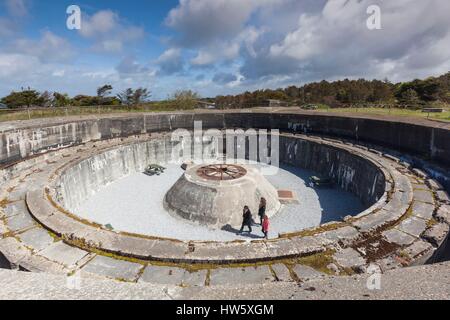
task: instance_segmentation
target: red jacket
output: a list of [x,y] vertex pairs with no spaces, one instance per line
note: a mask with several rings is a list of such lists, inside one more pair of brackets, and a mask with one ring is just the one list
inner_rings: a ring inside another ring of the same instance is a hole
[[262,224],[263,230],[264,232],[268,232],[269,230],[270,223],[268,218],[265,218],[263,221],[263,226]]

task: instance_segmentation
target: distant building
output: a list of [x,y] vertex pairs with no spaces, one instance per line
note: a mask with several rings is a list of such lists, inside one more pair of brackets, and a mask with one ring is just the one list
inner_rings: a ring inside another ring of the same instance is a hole
[[283,107],[288,106],[287,102],[286,102],[279,100],[272,99],[268,99],[263,102],[262,106],[269,107]]
[[202,101],[197,101],[198,105],[199,108],[208,109],[216,109],[216,107],[215,103]]
[[0,110],[8,109],[7,105],[0,103]]

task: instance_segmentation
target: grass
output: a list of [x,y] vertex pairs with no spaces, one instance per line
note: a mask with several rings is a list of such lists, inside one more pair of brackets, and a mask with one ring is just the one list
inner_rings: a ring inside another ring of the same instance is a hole
[[124,106],[105,106],[83,107],[52,108],[43,109],[43,108],[26,110],[0,110],[0,122],[9,121],[24,120],[70,116],[98,115],[99,114],[126,113],[157,112],[167,112],[181,110],[166,102],[156,102],[150,104],[132,108]]
[[[169,102],[154,102],[143,106],[130,108],[122,106],[79,107],[57,108],[26,110],[4,110],[0,111],[0,122],[5,121],[26,120],[33,119],[72,116],[93,115],[119,113],[161,112],[182,111]],[[325,112],[340,113],[344,114],[348,113],[366,115],[400,116],[424,118],[434,119],[432,120],[450,121],[450,110],[448,109],[442,113],[423,113],[419,110],[414,110],[395,108],[329,108],[324,105],[319,105],[318,112]]]
[[357,113],[363,115],[373,115],[396,116],[416,117],[423,118],[427,118],[435,120],[450,121],[450,110],[446,109],[443,113],[424,113],[420,110],[415,110],[395,108],[332,108],[320,107],[317,111],[327,112],[342,113]]
[[330,264],[334,263],[333,254],[334,256],[335,251],[330,249],[328,249],[328,250],[321,253],[319,253],[312,255],[300,258],[296,261],[299,264],[303,265],[308,266],[316,270],[326,274],[333,274],[331,270],[326,267]]

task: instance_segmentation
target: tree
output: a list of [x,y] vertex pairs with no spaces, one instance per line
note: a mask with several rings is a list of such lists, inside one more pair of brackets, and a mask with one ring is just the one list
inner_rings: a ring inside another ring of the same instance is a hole
[[181,90],[175,92],[170,99],[173,102],[177,109],[194,109],[197,105],[197,100],[201,98],[200,97],[197,93],[191,90]]
[[100,104],[100,99],[96,96],[80,95],[76,95],[71,101],[74,106],[96,106]]
[[118,94],[117,95],[118,99],[120,100],[123,105],[131,106],[133,103],[134,90],[131,88],[129,88],[125,90]]
[[108,84],[98,88],[97,91],[97,96],[103,98],[111,93],[111,92],[113,88],[112,86]]
[[19,92],[14,92],[16,91],[11,92],[7,97],[2,98],[1,102],[5,104],[11,108],[18,108],[25,107],[30,108],[31,106],[35,106],[40,105],[41,101],[40,98],[40,94],[35,90],[29,89],[27,90],[23,90]]
[[133,88],[128,88],[117,95],[117,97],[121,102],[124,105],[130,106],[133,105],[138,105],[142,103],[147,102],[148,100],[151,96],[151,94],[149,90],[145,88],[139,88],[135,90],[131,89]]
[[46,91],[44,91],[44,92],[40,94],[38,103],[39,103],[40,106],[45,107],[51,107],[53,104],[53,96],[50,92]]
[[138,105],[142,103],[147,102],[151,95],[150,91],[146,88],[139,88],[135,90],[132,96],[133,103],[134,105]]
[[110,95],[113,88],[111,85],[107,84],[103,86],[98,88],[97,91],[97,97],[99,98],[100,104],[103,104],[108,103],[112,100],[106,96]]
[[402,93],[400,101],[403,103],[407,104],[409,106],[416,106],[418,105],[420,101],[419,96],[416,91],[410,88],[411,89],[408,89]]
[[55,107],[64,107],[70,104],[70,99],[68,95],[67,94],[63,94],[56,92],[54,92],[53,95],[53,99]]

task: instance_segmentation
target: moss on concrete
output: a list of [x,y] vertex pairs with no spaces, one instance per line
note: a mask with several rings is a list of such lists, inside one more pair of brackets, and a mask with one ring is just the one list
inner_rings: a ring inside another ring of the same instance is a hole
[[280,234],[279,237],[281,239],[291,238],[296,237],[300,237],[313,236],[324,232],[331,231],[338,229],[342,227],[348,226],[351,224],[348,222],[339,222],[335,223],[332,223],[320,226],[315,228],[303,230],[298,232]]
[[297,263],[303,265],[308,266],[316,270],[326,274],[333,275],[332,271],[327,268],[328,265],[333,263],[335,262],[333,257],[336,251],[331,249],[326,250],[326,251],[308,256],[300,258],[296,260]]
[[11,201],[5,198],[6,199],[2,199],[0,202],[0,208],[4,208],[2,209],[7,208],[5,207],[12,203]]

